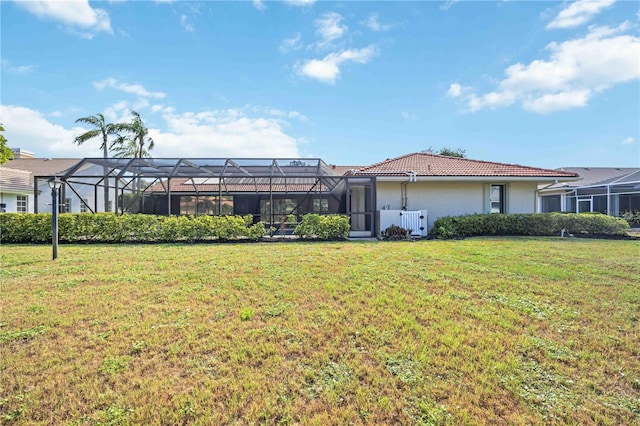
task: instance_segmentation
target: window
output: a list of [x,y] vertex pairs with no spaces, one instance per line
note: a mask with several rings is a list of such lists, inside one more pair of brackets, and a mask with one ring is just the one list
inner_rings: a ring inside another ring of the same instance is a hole
[[221,198],[217,196],[180,196],[180,215],[217,215],[221,213],[223,215],[230,215],[234,213],[233,196],[222,196]]
[[324,213],[329,212],[329,200],[325,198],[321,198],[323,199],[313,199],[312,211],[316,213]]
[[505,213],[505,185],[491,185],[490,190],[490,213]]
[[81,202],[80,205],[80,211],[81,213],[85,213],[88,212],[88,208],[87,207],[88,203],[88,199],[83,199],[84,202]]
[[19,213],[27,213],[28,211],[28,197],[23,195],[19,195],[17,196],[16,207],[16,211]]
[[60,206],[61,208],[61,212],[66,213],[72,212],[71,211],[71,205],[72,199],[70,198],[65,198],[65,200],[64,205]]

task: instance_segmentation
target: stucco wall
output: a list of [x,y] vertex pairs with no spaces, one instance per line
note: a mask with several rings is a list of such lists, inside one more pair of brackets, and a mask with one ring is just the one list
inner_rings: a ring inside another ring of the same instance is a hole
[[536,210],[536,196],[537,184],[529,182],[508,183],[507,208],[507,213],[534,213]]
[[[407,196],[407,205],[402,207],[401,182],[379,182],[377,184],[377,209],[401,209],[405,206],[407,210],[428,210],[428,226],[431,230],[436,219],[442,216],[471,214],[488,212],[488,183],[482,182],[417,182],[406,184]],[[537,187],[536,183],[522,182],[518,183],[496,182],[507,185],[507,213],[535,213],[535,191]]]
[[34,211],[33,206],[33,195],[29,193],[19,193],[21,194],[10,192],[0,192],[0,203],[5,204],[5,212],[9,213],[9,212],[13,213],[17,212],[17,196],[22,195],[27,196],[27,211],[32,213]]

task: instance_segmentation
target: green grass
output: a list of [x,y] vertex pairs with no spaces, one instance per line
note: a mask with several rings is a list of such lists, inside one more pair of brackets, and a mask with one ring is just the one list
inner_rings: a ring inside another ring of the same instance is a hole
[[50,246],[1,246],[0,251],[0,423],[25,424],[424,424],[640,424],[640,242],[546,238],[480,238],[467,240],[387,243],[274,243],[202,245],[61,245],[59,259],[52,263]]

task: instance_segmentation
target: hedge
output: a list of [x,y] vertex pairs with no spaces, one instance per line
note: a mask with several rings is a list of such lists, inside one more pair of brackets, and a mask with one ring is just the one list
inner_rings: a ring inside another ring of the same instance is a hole
[[349,218],[343,215],[322,215],[311,213],[303,216],[301,222],[294,230],[294,234],[306,239],[314,239],[329,240],[346,239],[349,234],[350,227]]
[[[58,215],[59,241],[71,243],[84,242],[114,243],[131,242],[184,242],[245,239],[258,240],[265,234],[265,228],[261,222],[254,224],[252,215],[241,216],[160,216],[139,214],[123,215],[116,215],[112,213],[78,213],[80,214],[65,213]],[[0,217],[0,243],[51,243],[52,233],[51,213],[34,214],[24,213],[2,213]]]
[[546,236],[561,235],[563,230],[568,234],[580,236],[624,236],[630,225],[623,219],[596,213],[539,213],[537,214],[478,214],[453,217],[449,216],[438,218],[435,222],[430,234],[442,239],[486,235],[509,235]]

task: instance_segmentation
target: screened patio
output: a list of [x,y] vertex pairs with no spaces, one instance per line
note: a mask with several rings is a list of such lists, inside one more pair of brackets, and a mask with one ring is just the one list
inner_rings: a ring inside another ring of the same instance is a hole
[[[60,200],[80,199],[80,211],[92,212],[139,213],[165,215],[253,215],[254,222],[260,221],[279,230],[289,230],[305,213],[336,214],[351,214],[350,188],[363,186],[362,177],[355,178],[344,168],[329,165],[320,159],[298,158],[278,158],[266,159],[244,158],[139,158],[133,159],[111,158],[85,158],[59,176],[64,183]],[[368,201],[369,210],[360,207],[365,205],[358,201],[356,211],[352,216],[352,222],[372,223],[375,203]],[[45,184],[51,176],[34,177],[36,187]],[[366,178],[368,188],[373,186],[374,178]]]

